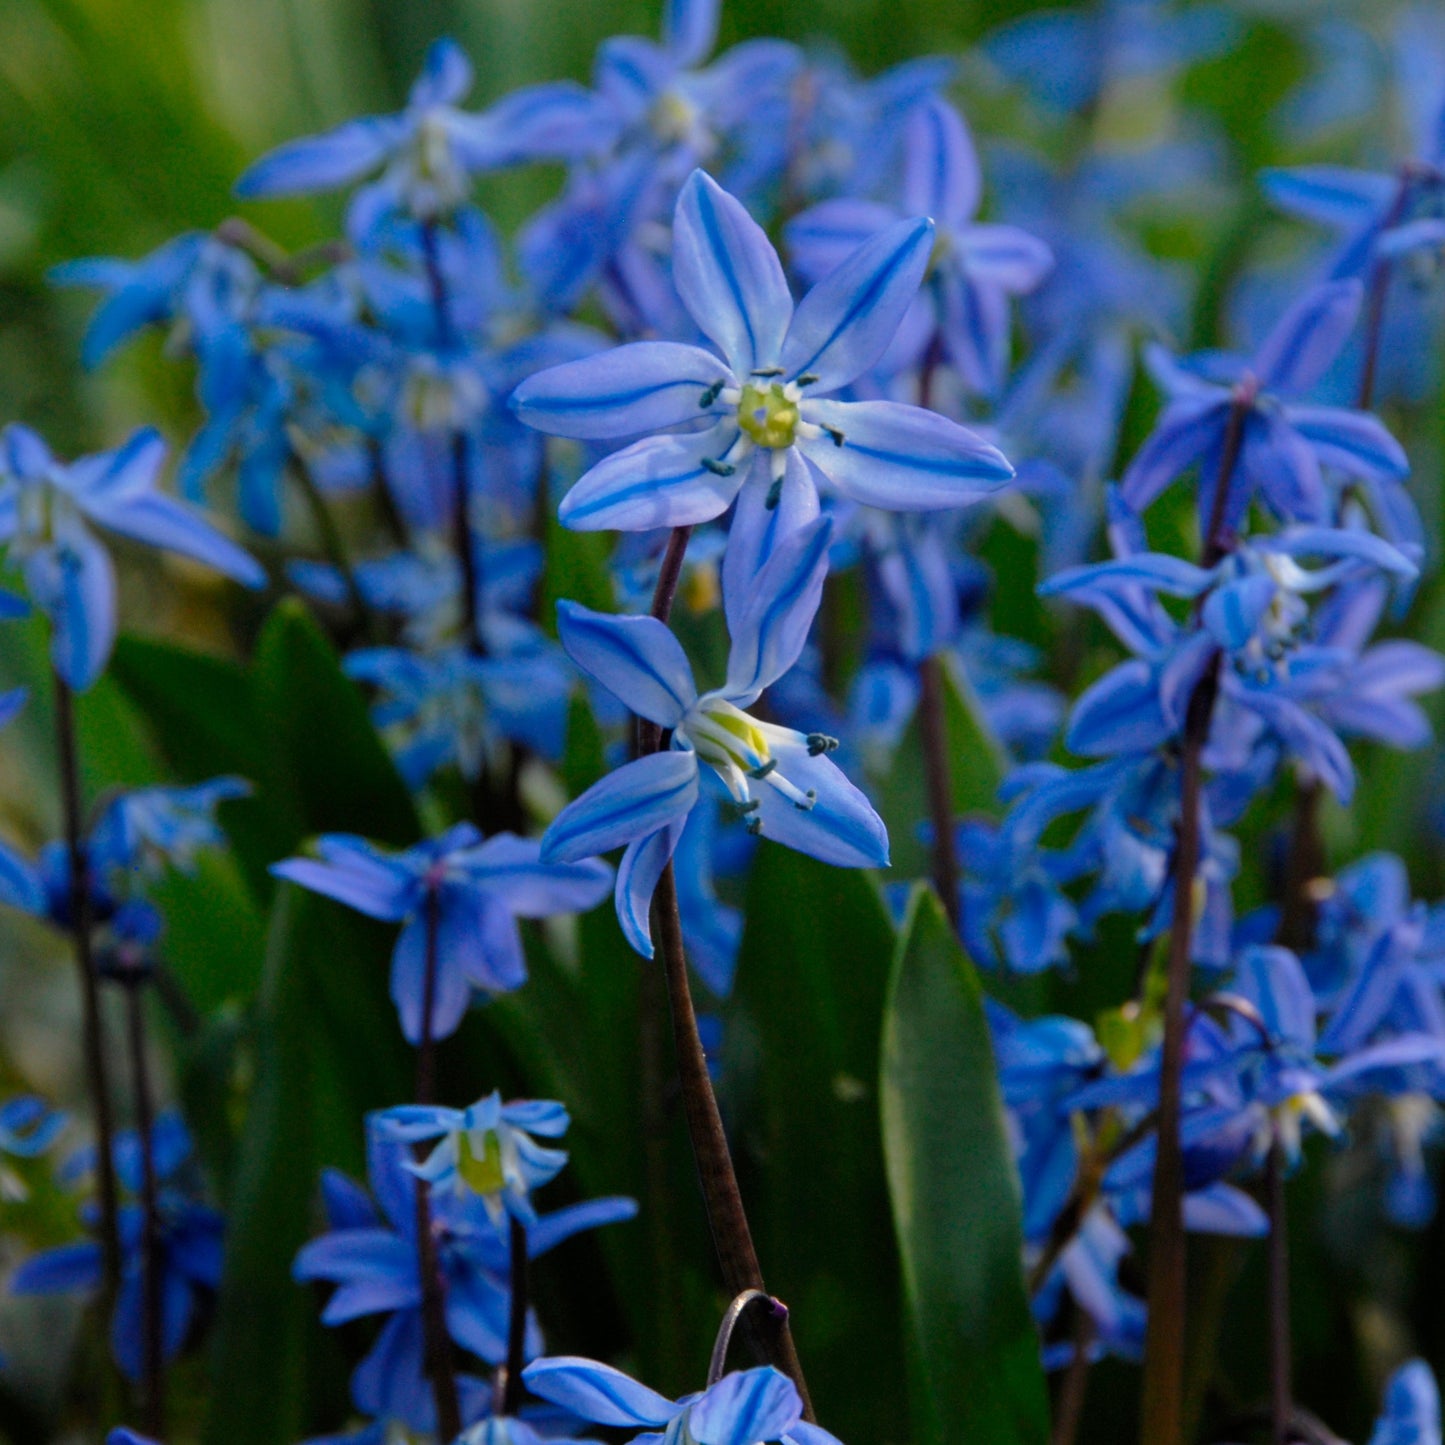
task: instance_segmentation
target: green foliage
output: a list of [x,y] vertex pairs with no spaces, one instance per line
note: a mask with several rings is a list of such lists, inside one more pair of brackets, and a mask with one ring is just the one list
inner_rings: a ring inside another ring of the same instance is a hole
[[875,1081],[894,931],[875,884],[865,873],[833,868],[778,846],[763,845],[749,883],[735,1007],[729,1026],[738,1093],[740,1171],[768,1287],[794,1308],[794,1330],[820,1416],[843,1440],[897,1439],[902,1430],[895,1393],[879,1384],[904,1378],[902,1310],[897,1259],[890,1245],[888,1197],[877,1127]]
[[916,1438],[932,1445],[1040,1445],[1049,1437],[1047,1400],[1035,1329],[1022,1280],[1020,1200],[979,984],[934,895],[920,888],[911,900],[898,948],[884,1021],[880,1091],[884,1147],[914,1344]]

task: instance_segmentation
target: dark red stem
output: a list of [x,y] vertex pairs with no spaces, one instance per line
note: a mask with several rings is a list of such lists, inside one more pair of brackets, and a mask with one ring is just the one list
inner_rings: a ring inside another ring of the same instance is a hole
[[85,842],[73,691],[58,672],[53,673],[59,772],[70,875],[69,897],[70,923],[82,1000],[82,1039],[87,1086],[96,1133],[96,1173],[104,1267],[103,1311],[107,1319],[119,1285],[121,1266],[118,1226],[118,1197],[113,1153],[114,1119],[101,1011],[99,979],[94,965],[88,856]]
[[[415,1219],[426,1374],[431,1381],[439,1439],[445,1445],[456,1438],[462,1426],[453,1347],[445,1316],[445,1283],[440,1271],[430,1203],[430,1184],[419,1177],[415,1182]],[[416,1060],[415,1102],[430,1105],[435,1100],[435,1070],[433,1026],[437,968],[438,903],[435,890],[428,891],[426,906],[426,959],[423,992],[422,1034]]]
[[[1149,1233],[1148,1317],[1141,1409],[1141,1445],[1179,1445],[1182,1439],[1185,1327],[1186,1240],[1182,1212],[1184,1185],[1179,1127],[1195,913],[1195,886],[1199,860],[1203,754],[1218,693],[1221,657],[1216,653],[1194,688],[1188,703],[1180,749],[1180,804],[1172,871],[1173,893],[1157,1125],[1158,1137]],[[1224,519],[1250,401],[1240,397],[1230,410],[1210,514],[1202,542],[1202,566],[1213,567],[1226,552]]]
[[154,1112],[146,1048],[143,1007],[143,981],[139,976],[127,979],[124,985],[135,1114],[142,1169],[141,1196],[144,1224],[143,1247],[143,1371],[146,1432],[156,1441],[164,1438],[163,1284],[163,1247],[157,1174],[154,1150]]

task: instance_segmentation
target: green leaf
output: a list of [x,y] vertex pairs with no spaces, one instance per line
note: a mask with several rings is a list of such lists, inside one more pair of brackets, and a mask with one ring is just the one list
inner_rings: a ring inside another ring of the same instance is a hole
[[884,1020],[881,1077],[883,1139],[894,1218],[917,1355],[915,1437],[936,1445],[1042,1445],[1049,1438],[1047,1393],[1021,1266],[1020,1192],[1005,1123],[980,986],[934,895],[921,888],[913,894],[899,946]]
[[318,1324],[314,1295],[290,1276],[295,1253],[312,1234],[320,1170],[329,1164],[359,1175],[363,1167],[363,1115],[411,1096],[411,1061],[392,1014],[385,987],[392,932],[318,897],[287,887],[277,891],[257,1028],[257,1082],[251,1097],[232,1192],[223,1286],[219,1297],[206,1445],[288,1445],[308,1434],[318,1413],[310,1382],[336,1373],[310,1368],[332,1348]]
[[369,718],[360,690],[341,670],[336,653],[306,608],[293,598],[277,605],[260,636],[253,670],[256,710],[276,783],[297,800],[308,833],[355,832],[387,844],[406,846],[419,840],[420,825],[412,799]]
[[779,846],[763,845],[752,868],[730,1036],[739,1099],[738,1164],[767,1286],[787,1303],[811,1390],[823,1423],[845,1440],[906,1439],[906,1422],[898,1400],[879,1383],[904,1377],[903,1310],[876,1111],[879,1042],[895,933],[874,880],[864,872],[835,868]]

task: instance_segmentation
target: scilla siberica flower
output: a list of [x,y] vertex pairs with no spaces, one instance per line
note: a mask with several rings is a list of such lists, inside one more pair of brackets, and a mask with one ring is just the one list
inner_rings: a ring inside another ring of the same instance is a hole
[[633,1438],[640,1441],[696,1442],[700,1445],[839,1445],[827,1431],[802,1421],[802,1403],[791,1380],[770,1366],[730,1373],[701,1393],[671,1401],[615,1368],[582,1358],[561,1356],[535,1360],[523,1373],[529,1390],[586,1421],[609,1427],[648,1431]]
[[1369,1445],[1442,1445],[1441,1405],[1438,1385],[1428,1363],[1415,1358],[1400,1366],[1387,1382],[1383,1408],[1369,1440]]
[[630,944],[645,956],[654,954],[647,917],[653,891],[699,798],[701,764],[709,765],[750,820],[753,831],[839,866],[882,866],[888,861],[887,831],[867,800],[826,756],[835,740],[757,721],[744,710],[797,660],[817,609],[827,571],[831,522],[822,517],[793,535],[774,553],[756,580],[733,625],[727,682],[700,696],[684,651],[667,627],[652,617],[612,617],[569,602],[559,603],[559,633],[575,662],[639,715],[672,733],[670,747],[622,766],[564,809],[541,840],[544,861],[576,861],[626,844],[616,883],[617,913]]
[[1310,290],[1283,314],[1251,359],[1212,351],[1175,361],[1157,347],[1147,353],[1149,368],[1170,399],[1154,431],[1131,462],[1121,481],[1122,496],[1139,512],[1194,463],[1200,467],[1199,506],[1201,519],[1210,517],[1231,427],[1239,427],[1238,455],[1232,470],[1221,522],[1228,531],[1238,527],[1255,495],[1279,518],[1304,522],[1327,522],[1332,508],[1322,469],[1330,468],[1372,487],[1400,481],[1410,468],[1402,447],[1375,417],[1353,409],[1302,404],[1294,399],[1311,389],[1339,354],[1354,327],[1364,293],[1356,280],[1327,283]]
[[[1010,325],[1008,297],[1033,290],[1052,267],[1052,253],[1044,243],[1015,226],[978,223],[975,218],[982,196],[982,177],[971,137],[957,111],[945,101],[932,96],[914,110],[907,124],[902,200],[904,215],[930,215],[936,227],[927,275],[915,309],[924,325],[904,325],[911,354],[901,360],[916,363],[936,336],[946,360],[956,367],[971,391],[993,395],[1002,385],[1007,370]],[[897,221],[898,211],[876,202],[837,197],[813,208],[791,222],[786,233],[794,261],[806,278],[823,278],[868,239]]]
[[285,143],[253,165],[236,185],[237,194],[250,198],[311,194],[347,187],[381,170],[381,178],[363,194],[368,212],[376,218],[395,208],[425,222],[448,216],[467,196],[473,174],[534,157],[571,154],[579,143],[594,147],[607,119],[584,89],[568,82],[532,87],[515,93],[484,114],[466,113],[457,107],[474,80],[471,63],[456,43],[444,38],[432,44],[404,111],[397,115],[355,119],[328,133]]
[[568,1161],[567,1152],[539,1145],[532,1135],[558,1139],[569,1127],[570,1119],[564,1104],[546,1100],[519,1100],[504,1104],[496,1091],[463,1110],[431,1105],[406,1105],[389,1108],[376,1115],[381,1136],[410,1144],[440,1140],[421,1163],[406,1163],[408,1171],[437,1189],[481,1198],[495,1224],[508,1215],[527,1225],[537,1222],[530,1192],[555,1178]]
[[[166,1112],[156,1119],[151,1134],[151,1147],[160,1184],[159,1217],[162,1258],[162,1351],[165,1359],[172,1359],[183,1347],[203,1298],[219,1287],[222,1272],[224,1219],[217,1211],[195,1200],[185,1186],[192,1152],[190,1136],[180,1115]],[[143,1328],[146,1220],[140,1202],[123,1202],[119,1217],[122,1275],[110,1331],[112,1352],[122,1373],[130,1380],[140,1380],[143,1370]],[[56,1294],[99,1291],[103,1278],[103,1254],[99,1238],[89,1238],[43,1251],[28,1258],[11,1277],[10,1290],[19,1295]],[[123,1189],[137,1201],[142,1193],[142,1155],[139,1136],[131,1131],[116,1137],[113,1152],[116,1175]],[[94,1148],[79,1151],[66,1165],[62,1177],[82,1175],[94,1166]],[[99,1223],[99,1207],[88,1201],[81,1210],[85,1224],[93,1230]]]
[[[386,853],[362,839],[348,835],[324,835],[316,844],[320,859],[293,858],[274,865],[271,872],[377,919],[403,923],[392,958],[391,992],[408,1042],[445,1038],[458,1028],[475,989],[502,993],[519,987],[528,976],[516,919],[591,909],[606,895],[612,871],[596,861],[541,861],[537,842],[504,832],[486,840],[474,826],[463,823],[402,853]],[[435,957],[434,1000],[430,1022],[423,1019],[429,936],[434,932]]]
[[[352,1401],[363,1413],[429,1433],[435,1430],[433,1392],[424,1365],[416,1180],[406,1169],[409,1147],[385,1135],[375,1115],[367,1118],[367,1163],[371,1195],[334,1169],[324,1172],[321,1185],[329,1231],[301,1248],[292,1270],[297,1280],[322,1280],[337,1286],[320,1317],[328,1327],[378,1313],[387,1317],[373,1347],[352,1373]],[[435,1240],[437,1267],[445,1286],[445,1327],[457,1346],[491,1365],[501,1364],[507,1352],[511,1273],[511,1231],[497,1226],[479,1199],[440,1191],[430,1195],[430,1226]],[[633,1199],[602,1196],[539,1215],[527,1231],[527,1257],[535,1259],[581,1231],[631,1219],[638,1210]],[[485,1382],[465,1373],[457,1378],[465,1420],[485,1412]],[[528,1356],[540,1353],[541,1331],[530,1316],[526,1339]]]
[[250,588],[263,586],[266,575],[257,563],[189,506],[156,490],[156,480],[165,450],[163,439],[153,429],[138,430],[117,450],[88,456],[66,466],[57,460],[35,431],[13,424],[0,433],[0,543],[6,546],[9,559],[20,566],[33,600],[52,622],[52,661],[57,672],[74,690],[85,690],[97,679],[111,654],[117,627],[116,579],[110,555],[91,530],[92,524],[123,537],[195,558]]
[[[890,510],[935,510],[969,504],[1014,474],[1001,452],[938,414],[895,402],[824,399],[861,376],[885,351],[919,288],[933,243],[933,223],[923,219],[898,223],[872,239],[810,291],[795,309],[777,252],[743,206],[698,170],[681,189],[674,220],[672,275],[688,312],[721,353],[667,341],[642,341],[540,372],[518,387],[511,404],[524,421],[549,433],[593,440],[645,437],[600,461],[573,486],[558,510],[564,525],[579,530],[645,530],[701,523],[716,518],[737,502],[723,571],[733,608],[774,545],[818,515],[820,482],[848,499]],[[703,430],[656,435],[665,429],[702,420]]]

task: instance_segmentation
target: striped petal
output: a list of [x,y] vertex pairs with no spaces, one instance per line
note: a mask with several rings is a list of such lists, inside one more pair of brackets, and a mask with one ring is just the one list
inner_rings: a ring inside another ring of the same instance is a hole
[[732,374],[719,358],[699,347],[660,341],[643,341],[543,370],[524,381],[511,396],[510,407],[526,424],[549,434],[585,439],[605,439],[637,436],[696,419],[709,408],[708,393],[732,381]]
[[731,450],[739,434],[735,421],[726,421],[697,434],[646,438],[603,459],[576,483],[559,506],[559,520],[573,530],[645,531],[702,523],[723,514],[733,500],[747,475],[744,467],[719,461]]
[[597,612],[569,600],[558,604],[559,637],[574,662],[637,714],[665,728],[675,728],[697,696],[691,668],[683,649],[667,626],[652,616],[622,616]]
[[639,758],[610,773],[562,811],[542,837],[542,859],[547,862],[570,862],[600,854],[651,834],[685,815],[695,804],[698,793],[698,764],[693,752],[674,749]]

